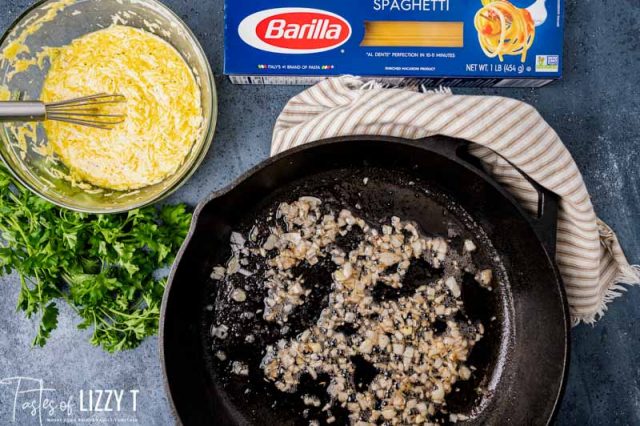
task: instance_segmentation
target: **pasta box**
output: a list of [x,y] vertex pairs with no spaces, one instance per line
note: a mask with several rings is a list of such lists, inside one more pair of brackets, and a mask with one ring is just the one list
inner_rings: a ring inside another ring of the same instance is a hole
[[564,0],[328,0],[225,0],[225,72],[236,84],[312,84],[324,78],[346,74],[382,79],[401,85],[405,82],[418,80],[424,86],[477,87],[540,87],[562,77]]

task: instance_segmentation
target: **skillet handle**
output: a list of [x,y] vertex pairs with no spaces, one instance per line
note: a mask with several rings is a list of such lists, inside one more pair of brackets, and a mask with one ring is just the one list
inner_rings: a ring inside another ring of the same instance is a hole
[[[545,188],[535,181],[513,164],[509,162],[533,187],[538,192],[539,198],[537,217],[532,218],[531,223],[538,237],[548,252],[551,257],[555,257],[557,245],[557,224],[560,200],[559,196]],[[484,169],[480,161],[469,153],[469,147],[472,143],[465,140],[439,136],[435,136],[424,140],[428,149],[441,154],[452,160],[462,164],[471,169],[479,175],[484,177],[490,181],[495,182],[495,179],[488,174]],[[525,216],[529,217],[530,213],[524,212]],[[496,185],[501,186],[497,182]]]

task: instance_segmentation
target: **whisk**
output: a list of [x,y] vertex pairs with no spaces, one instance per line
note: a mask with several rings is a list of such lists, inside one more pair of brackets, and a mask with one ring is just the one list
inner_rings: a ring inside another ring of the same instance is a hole
[[41,101],[0,101],[0,122],[23,122],[52,120],[101,129],[110,130],[125,120],[126,116],[122,114],[110,114],[108,108],[127,101],[123,95],[99,93],[95,95],[87,96],[59,102],[45,103]]

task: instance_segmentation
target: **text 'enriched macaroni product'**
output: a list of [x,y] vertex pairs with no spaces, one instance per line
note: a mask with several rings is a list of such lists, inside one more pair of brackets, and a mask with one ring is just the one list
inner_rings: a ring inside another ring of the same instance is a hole
[[478,87],[541,87],[562,76],[564,0],[323,0],[249,0],[245,1],[227,0],[225,8],[225,72],[235,84],[312,84],[327,77],[347,74],[388,79],[390,83],[401,84],[405,79],[416,80],[425,86]]

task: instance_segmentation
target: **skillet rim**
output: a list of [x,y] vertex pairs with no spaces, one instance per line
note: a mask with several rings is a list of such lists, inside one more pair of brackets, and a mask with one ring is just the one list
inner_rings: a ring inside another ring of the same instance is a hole
[[[183,244],[177,254],[169,274],[165,288],[161,305],[158,338],[159,343],[158,348],[162,371],[164,391],[177,424],[183,424],[180,414],[174,400],[171,385],[169,381],[165,352],[165,328],[167,316],[167,308],[176,275],[184,256],[194,237],[199,224],[202,211],[213,201],[231,192],[255,174],[288,157],[303,151],[310,150],[318,147],[353,142],[360,142],[367,141],[385,143],[397,143],[407,146],[432,152],[445,157],[476,174],[481,179],[498,191],[504,198],[514,206],[531,229],[546,256],[546,260],[553,272],[561,301],[564,321],[564,359],[562,365],[563,372],[552,410],[545,424],[550,425],[556,418],[559,406],[565,394],[569,370],[571,347],[571,321],[568,300],[565,287],[555,259],[555,253],[550,253],[548,248],[536,225],[536,221],[505,188],[484,171],[464,160],[456,154],[462,143],[472,144],[472,142],[440,135],[434,135],[421,139],[415,140],[393,137],[360,135],[337,137],[310,142],[287,150],[266,159],[254,166],[220,189],[213,192],[201,200],[194,209],[191,226]],[[432,139],[444,138],[459,143],[448,153],[435,149],[429,149],[429,145],[424,143]],[[557,196],[550,191],[543,189],[546,195]]]

